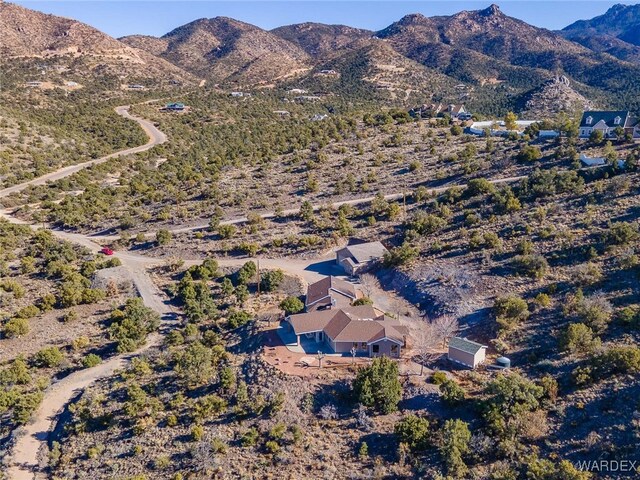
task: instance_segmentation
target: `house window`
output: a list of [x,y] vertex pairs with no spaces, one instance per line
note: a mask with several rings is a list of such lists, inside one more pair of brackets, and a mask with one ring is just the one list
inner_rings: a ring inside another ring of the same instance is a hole
[[398,357],[399,355],[399,350],[398,345],[394,344],[391,346],[390,352],[392,357]]
[[366,342],[361,342],[360,345],[360,349],[363,350],[367,350],[368,346]]
[[592,116],[588,116],[586,120],[586,124],[589,125],[591,125],[593,121],[593,117]]
[[617,125],[619,125],[621,122],[621,118],[622,117],[618,116],[614,119],[614,124]]
[[378,354],[379,352],[379,345],[373,345],[372,347],[372,351],[374,354]]

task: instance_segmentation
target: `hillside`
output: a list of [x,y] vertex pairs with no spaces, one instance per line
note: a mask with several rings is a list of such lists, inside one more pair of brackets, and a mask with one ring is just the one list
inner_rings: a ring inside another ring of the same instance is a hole
[[301,48],[269,32],[252,25],[225,17],[218,17],[210,19],[200,19],[177,28],[158,39],[137,36],[121,38],[124,43],[143,48],[193,73],[209,78],[215,82],[233,82],[241,84],[253,84],[268,83],[306,71],[309,66],[309,57]]
[[580,20],[564,28],[560,33],[568,39],[581,44],[597,52],[605,52],[623,60],[640,64],[640,5],[623,5],[619,4],[612,7],[604,14],[589,20]]
[[184,81],[195,81],[193,77],[180,68],[152,55],[145,51],[127,45],[83,23],[70,19],[46,14],[9,3],[0,3],[0,30],[2,34],[2,41],[0,45],[0,62],[10,62],[12,69],[19,65],[30,65],[35,61],[45,62],[53,59],[58,70],[64,69],[90,78],[105,74],[118,76],[122,78],[148,79],[154,81],[177,79]]
[[356,49],[363,44],[363,40],[369,39],[372,35],[372,31],[341,25],[327,25],[318,23],[306,22],[308,23],[297,24],[281,27],[271,30],[272,33],[292,43],[297,45],[313,58],[324,59],[342,53],[346,50],[352,50]]
[[581,112],[588,109],[593,109],[595,103],[587,99],[573,88],[569,80],[563,76],[559,76],[528,92],[522,96],[521,101],[520,110],[525,114],[526,118],[546,118],[553,117],[561,112]]

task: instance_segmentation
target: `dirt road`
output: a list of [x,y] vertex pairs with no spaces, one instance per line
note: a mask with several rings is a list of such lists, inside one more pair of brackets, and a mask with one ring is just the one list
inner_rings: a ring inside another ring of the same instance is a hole
[[116,152],[100,158],[77,164],[61,168],[55,171],[29,181],[0,190],[0,198],[4,197],[23,190],[30,186],[42,185],[48,182],[58,180],[69,176],[87,167],[105,162],[113,158],[145,151],[154,146],[165,142],[166,138],[165,134],[156,128],[150,121],[137,117],[132,116],[129,112],[130,106],[120,106],[115,109],[116,113],[126,118],[136,121],[143,129],[150,139],[146,144]]
[[[132,354],[114,357],[93,368],[80,370],[52,384],[44,393],[44,398],[39,408],[34,414],[31,422],[22,428],[18,435],[8,461],[7,473],[10,480],[33,480],[47,477],[40,470],[38,457],[42,446],[46,444],[50,433],[55,424],[57,416],[74,396],[96,381],[113,375],[115,371],[126,365],[130,358],[162,343],[162,334],[153,334],[142,348]],[[147,133],[149,140],[145,145],[114,153],[105,157],[69,167],[66,167],[28,182],[5,189],[0,192],[0,197],[19,191],[31,185],[38,185],[65,177],[91,165],[97,164],[119,156],[145,151],[166,140],[166,136],[150,122],[130,115],[127,106],[115,108],[117,113],[138,123]],[[174,321],[174,316],[164,297],[146,272],[146,268],[154,263],[140,256],[123,252],[118,255],[124,266],[130,271],[136,287],[145,304],[160,314],[163,320],[162,328],[170,327]],[[57,237],[83,246],[96,253],[102,247],[87,236],[60,231],[52,230]],[[27,223],[4,212],[0,216],[12,222],[22,224]]]

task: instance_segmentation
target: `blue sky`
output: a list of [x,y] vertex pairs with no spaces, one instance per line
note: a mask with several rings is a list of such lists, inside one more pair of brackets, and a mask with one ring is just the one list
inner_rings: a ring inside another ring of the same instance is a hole
[[[73,18],[89,24],[115,37],[137,33],[159,36],[181,25],[202,17],[227,16],[269,29],[279,26],[308,21],[345,24],[356,27],[378,30],[409,13],[421,13],[428,16],[451,14],[461,10],[481,9],[489,6],[492,0],[459,1],[455,0],[428,1],[375,1],[367,0],[345,1],[313,0],[283,1],[260,0],[234,1],[149,0],[137,1],[101,0],[70,0],[28,1],[12,0],[17,4],[40,11]],[[638,1],[564,0],[554,1],[504,0],[496,2],[505,14],[524,20],[531,24],[551,29],[559,29],[579,19],[590,18],[603,13],[616,2],[634,4]]]

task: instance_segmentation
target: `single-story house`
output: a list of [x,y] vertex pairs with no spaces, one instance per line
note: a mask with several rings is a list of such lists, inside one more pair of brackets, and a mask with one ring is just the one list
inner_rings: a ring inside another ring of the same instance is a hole
[[333,276],[328,276],[308,286],[305,302],[305,311],[309,312],[313,311],[340,308],[350,306],[352,302],[359,298],[360,294],[351,283],[339,279]]
[[335,353],[351,354],[354,348],[356,354],[366,355],[371,357],[386,356],[393,358],[399,358],[401,354],[401,349],[405,347],[408,334],[408,329],[396,320],[379,313],[371,304],[353,307],[309,312],[300,314],[291,315],[285,319],[291,325],[300,346],[302,335],[319,343],[324,343]]
[[170,111],[182,111],[185,109],[185,105],[182,103],[168,103],[165,108]]
[[341,249],[336,252],[336,263],[342,267],[347,274],[352,275],[356,275],[365,271],[370,268],[374,262],[383,258],[388,251],[380,241],[370,242],[347,246]]
[[483,345],[461,337],[454,337],[449,340],[448,351],[448,356],[449,360],[456,362],[473,369],[478,365],[484,362],[485,360],[487,346]]
[[616,137],[615,130],[619,127],[624,129],[625,133],[629,132],[633,135],[636,133],[634,128],[638,121],[637,119],[631,116],[629,111],[584,111],[579,128],[579,138],[589,138],[594,130],[598,130],[602,132],[605,138]]
[[554,139],[560,136],[559,132],[555,130],[540,130],[538,134],[538,137],[542,139]]

